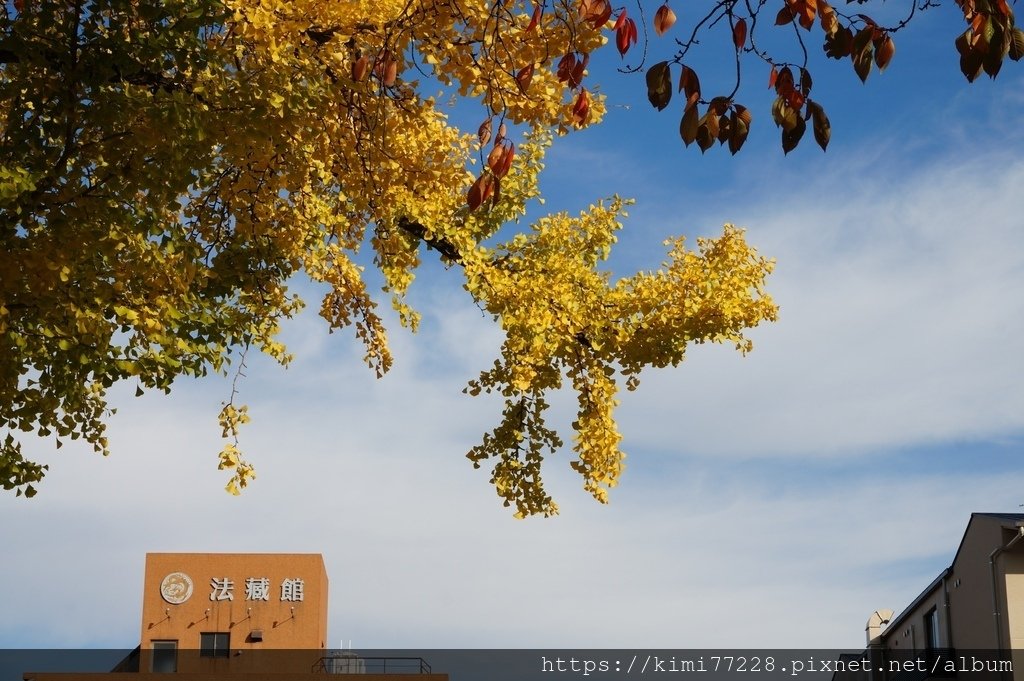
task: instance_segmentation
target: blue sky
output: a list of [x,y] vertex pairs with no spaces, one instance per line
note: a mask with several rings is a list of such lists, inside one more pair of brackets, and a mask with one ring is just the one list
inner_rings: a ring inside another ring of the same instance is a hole
[[[771,117],[766,67],[752,63],[739,99],[754,111],[754,129],[741,154],[684,149],[678,137],[679,101],[658,114],[646,102],[642,75],[619,76],[612,49],[590,69],[613,105],[605,125],[556,141],[542,180],[549,210],[577,210],[612,192],[636,198],[610,266],[621,273],[658,264],[665,236],[715,234],[724,221],[744,225],[750,242],[779,261],[768,287],[781,306],[780,320],[754,331],[755,351],[745,358],[726,347],[697,346],[680,368],[645,374],[638,392],[625,395],[619,413],[629,467],[609,506],[596,505],[584,492],[564,453],[547,461],[549,484],[563,511],[556,519],[515,521],[463,455],[496,420],[501,405],[460,391],[496,354],[501,336],[465,297],[457,273],[427,265],[412,298],[425,317],[415,338],[391,324],[396,368],[380,382],[366,369],[350,333],[329,335],[312,310],[283,330],[297,358],[286,371],[259,357],[251,358],[242,390],[254,420],[244,431],[244,445],[260,476],[240,499],[226,496],[214,454],[221,448],[215,414],[231,389],[226,379],[178,383],[173,394],[133,399],[134,385],[115,392],[109,460],[70,446],[55,454],[45,442],[28,442],[27,453],[54,466],[34,501],[0,497],[0,579],[8,588],[0,612],[1,647],[130,647],[137,644],[144,554],[148,551],[323,552],[331,581],[330,639],[360,647],[855,647],[862,644],[865,620],[875,608],[901,609],[950,562],[971,511],[1017,511],[1024,500],[1020,454],[1024,437],[1024,203],[1023,72],[1009,61],[996,82],[965,83],[952,45],[961,23],[952,4],[926,13],[896,39],[897,53],[888,71],[861,86],[848,62],[814,61],[815,93],[833,121],[832,145],[823,155],[809,134],[785,159]],[[552,408],[567,434],[572,395],[565,395]],[[716,91],[709,66],[704,91]]]

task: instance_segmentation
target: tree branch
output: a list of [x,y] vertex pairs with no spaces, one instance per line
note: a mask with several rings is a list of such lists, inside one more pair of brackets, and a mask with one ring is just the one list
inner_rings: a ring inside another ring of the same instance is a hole
[[406,218],[401,218],[398,222],[398,228],[404,232],[419,239],[429,247],[439,252],[445,258],[451,262],[457,264],[462,264],[462,258],[457,248],[450,242],[442,237],[432,236],[430,239],[426,238],[426,228],[421,224],[410,220]]

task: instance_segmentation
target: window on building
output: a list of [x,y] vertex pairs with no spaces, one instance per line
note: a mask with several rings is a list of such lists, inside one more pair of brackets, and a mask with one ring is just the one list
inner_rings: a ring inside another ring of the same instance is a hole
[[937,608],[933,608],[924,615],[924,624],[926,639],[926,643],[927,649],[932,650],[940,648],[940,639],[939,620]]
[[177,641],[153,641],[152,646],[152,671],[160,673],[172,673],[177,671]]
[[223,632],[200,633],[200,657],[229,657],[229,644],[230,640],[229,633]]

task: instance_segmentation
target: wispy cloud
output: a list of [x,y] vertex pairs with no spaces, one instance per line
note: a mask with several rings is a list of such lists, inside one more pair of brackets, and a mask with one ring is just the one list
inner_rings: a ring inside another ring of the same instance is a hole
[[756,456],[814,456],[959,439],[983,439],[1024,430],[1024,391],[1018,379],[1024,369],[1024,298],[1024,233],[1021,229],[1024,200],[1017,189],[1024,180],[1024,165],[1010,155],[994,151],[977,158],[925,168],[909,176],[877,168],[870,179],[850,187],[838,177],[821,177],[803,189],[820,200],[780,204],[768,201],[738,207],[739,220],[751,226],[748,238],[779,261],[768,288],[781,305],[780,322],[755,331],[756,350],[744,360],[730,351],[695,349],[681,371],[655,374],[623,408],[628,435],[639,447],[674,440],[681,451],[693,454]]

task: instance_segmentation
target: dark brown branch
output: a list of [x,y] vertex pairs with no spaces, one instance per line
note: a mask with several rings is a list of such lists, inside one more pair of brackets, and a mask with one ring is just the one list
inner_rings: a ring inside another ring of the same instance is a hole
[[398,228],[404,232],[419,239],[429,247],[439,252],[445,258],[452,263],[458,264],[462,264],[462,258],[457,248],[448,240],[435,235],[428,239],[426,236],[427,232],[426,228],[420,223],[411,221],[406,218],[401,218],[398,223]]

